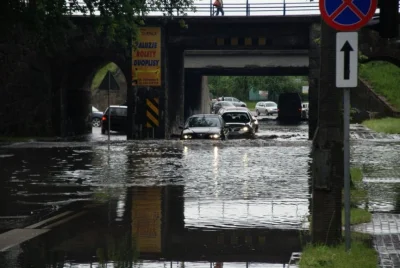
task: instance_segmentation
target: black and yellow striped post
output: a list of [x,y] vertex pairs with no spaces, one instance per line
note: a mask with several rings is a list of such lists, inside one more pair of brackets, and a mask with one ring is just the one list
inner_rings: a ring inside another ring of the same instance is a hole
[[159,98],[147,98],[146,101],[146,117],[147,121],[145,127],[148,128],[154,128],[159,127]]

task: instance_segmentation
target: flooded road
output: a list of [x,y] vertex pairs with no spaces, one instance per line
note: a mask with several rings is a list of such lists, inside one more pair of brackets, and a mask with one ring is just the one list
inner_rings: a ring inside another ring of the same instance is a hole
[[[17,228],[23,228],[49,217],[66,212],[65,218],[82,213],[61,225],[51,226],[64,218],[59,218],[40,227],[44,234],[0,254],[0,267],[25,267],[26,263],[36,263],[36,267],[45,267],[45,263],[54,263],[61,267],[89,267],[90,263],[108,263],[141,257],[144,267],[220,267],[214,262],[224,262],[223,267],[281,267],[288,262],[292,252],[300,251],[307,238],[304,232],[309,212],[310,188],[310,155],[311,143],[308,139],[307,122],[294,126],[282,126],[272,120],[260,121],[260,129],[256,140],[201,141],[160,140],[127,141],[124,135],[111,134],[111,144],[107,145],[107,135],[101,135],[99,129],[95,129],[93,134],[72,142],[20,143],[0,147],[1,183],[0,188],[3,204],[0,209],[0,228],[2,232]],[[368,178],[381,177],[379,172],[398,172],[393,168],[400,159],[397,153],[400,143],[396,138],[383,136],[369,139],[364,128],[353,127],[352,163],[363,168]],[[392,190],[383,200],[380,194],[371,191],[370,208],[376,210],[381,209],[392,210],[396,205],[396,190],[391,186],[380,190],[374,186],[375,191]],[[113,267],[132,267],[127,264]]]

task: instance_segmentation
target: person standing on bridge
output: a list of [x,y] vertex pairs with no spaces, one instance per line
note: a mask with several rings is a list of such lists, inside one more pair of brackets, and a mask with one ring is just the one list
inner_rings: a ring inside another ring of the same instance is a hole
[[224,16],[223,4],[223,0],[215,0],[213,4],[213,5],[216,9],[215,16],[218,16],[221,11],[221,16]]

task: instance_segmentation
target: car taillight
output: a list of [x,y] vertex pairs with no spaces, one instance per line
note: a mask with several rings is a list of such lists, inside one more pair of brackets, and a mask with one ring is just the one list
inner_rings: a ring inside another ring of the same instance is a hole
[[279,112],[279,109],[276,110]]
[[107,119],[104,115],[102,118],[102,121],[105,121]]
[[301,107],[299,110],[300,111],[302,111]]

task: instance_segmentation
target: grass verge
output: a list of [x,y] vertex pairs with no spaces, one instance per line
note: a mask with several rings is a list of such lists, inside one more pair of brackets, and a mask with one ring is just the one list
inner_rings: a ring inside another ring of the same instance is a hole
[[[301,259],[299,265],[300,268],[338,267],[343,268],[363,268],[376,267],[378,260],[376,251],[371,246],[371,239],[369,235],[351,232],[352,240],[351,250],[348,252],[345,251],[344,243],[334,247],[330,247],[323,245],[315,245],[309,244],[303,249]],[[371,221],[372,215],[369,211],[357,207],[359,204],[367,200],[367,191],[360,186],[363,176],[361,168],[351,168],[351,205],[352,205],[350,213],[351,214],[350,223],[352,225],[369,222]],[[344,209],[342,209],[342,223],[344,226]]]
[[390,134],[400,134],[400,118],[383,118],[381,119],[377,119],[367,120],[362,123],[365,126],[373,130],[373,131],[378,132]]
[[389,103],[393,105],[396,109],[400,110],[400,90],[398,90],[398,86],[400,83],[400,68],[388,62],[380,61],[373,61],[365,64],[361,64],[359,72],[361,78],[368,82],[374,91],[378,94],[386,98]]
[[[368,211],[360,208],[351,208],[350,211],[350,224],[353,225],[370,222],[372,218],[372,214]],[[345,220],[344,215],[344,209],[342,209],[342,222],[343,226],[345,224],[344,221]]]
[[353,183],[353,184],[362,182],[363,174],[361,169],[359,168],[351,168],[350,171],[351,179]]
[[255,109],[255,105],[256,105],[258,101],[245,101],[246,104],[248,109],[253,110]]
[[346,253],[344,244],[334,247],[308,245],[303,251],[299,265],[300,268],[312,268],[329,267],[352,268],[374,268],[377,266],[378,260],[376,251],[368,245],[361,241],[353,240],[350,251]]

